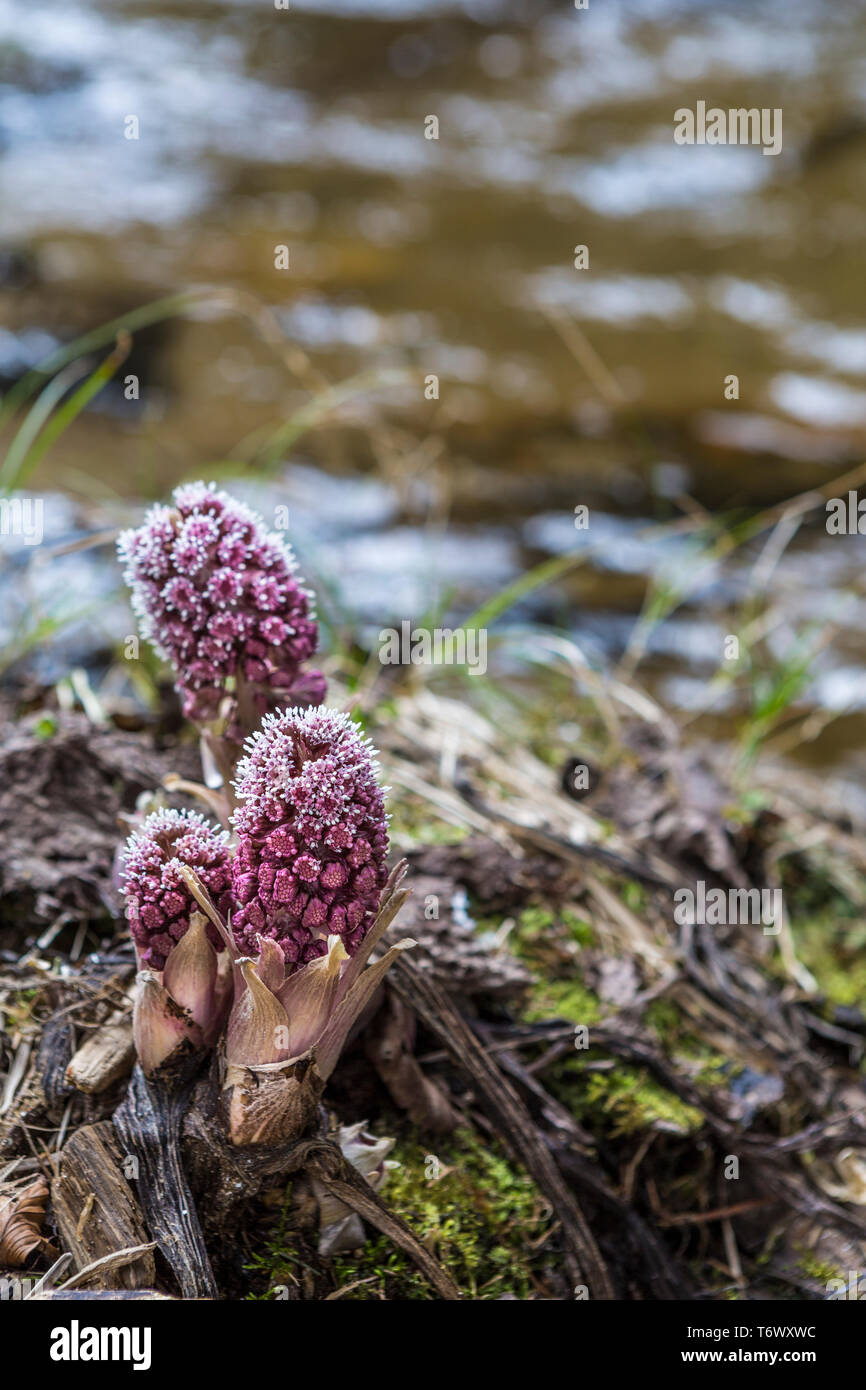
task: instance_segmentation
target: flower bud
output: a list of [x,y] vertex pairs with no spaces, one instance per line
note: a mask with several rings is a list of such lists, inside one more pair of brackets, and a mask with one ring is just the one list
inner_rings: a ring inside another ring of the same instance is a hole
[[256,973],[261,982],[273,993],[277,995],[284,983],[286,975],[286,962],[281,948],[277,942],[269,938],[259,937],[260,952],[255,967]]
[[[151,814],[127,842],[122,869],[122,891],[126,899],[126,910],[140,965],[161,972],[171,951],[189,929],[191,914],[197,910],[196,902],[187,885],[183,872],[193,869],[216,904],[227,905],[230,880],[229,857],[226,832],[216,831],[196,812],[163,809]],[[207,928],[212,945],[221,948],[222,943],[215,928]]]
[[324,1085],[349,1037],[398,953],[414,942],[401,941],[370,966],[367,960],[406,896],[399,888],[405,863],[387,878],[387,818],[373,749],[346,715],[331,710],[294,708],[266,716],[259,731],[247,741],[234,786],[240,803],[232,818],[238,846],[232,862],[233,911],[230,928],[239,957],[235,962],[236,1001],[228,1023],[224,1083],[229,1137],[235,1145],[283,1142],[312,1122]]

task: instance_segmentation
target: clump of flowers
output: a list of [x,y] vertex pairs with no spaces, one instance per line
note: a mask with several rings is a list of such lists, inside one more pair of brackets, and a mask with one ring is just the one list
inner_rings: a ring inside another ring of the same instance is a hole
[[[121,869],[121,879],[128,919],[140,966],[161,972],[173,948],[189,928],[191,913],[198,909],[183,876],[184,868],[193,869],[215,903],[227,908],[231,874],[227,833],[213,829],[197,812],[162,809],[148,816],[139,830],[129,837]],[[222,944],[214,928],[210,928],[212,943],[218,947]]]
[[[209,1119],[219,1107],[224,1135],[238,1149],[266,1151],[295,1139],[317,1122],[322,1092],[349,1037],[373,1001],[387,972],[410,938],[373,956],[405,898],[405,860],[387,875],[387,819],[374,749],[345,713],[319,708],[326,692],[323,673],[303,669],[318,643],[310,596],[298,583],[291,551],[254,513],[211,485],[198,483],[176,489],[170,506],[153,506],[141,527],[122,534],[119,549],[143,634],[173,667],[185,714],[200,727],[205,786],[169,777],[164,784],[202,800],[227,829],[217,830],[195,812],[159,809],[146,817],[127,842],[119,876],[139,966],[132,1024],[139,1067],[133,1082],[180,1096],[208,1049],[215,1049],[204,1085]],[[345,1132],[344,1151],[377,1189],[387,1176],[390,1140],[377,1141],[359,1126]],[[322,1214],[323,1249],[356,1242],[363,1233],[350,1209],[336,1203]],[[154,1212],[170,1204],[179,1227],[197,1223],[186,1189],[163,1183]],[[122,1121],[150,1155],[152,1135],[142,1138],[134,1105]],[[165,1137],[179,1167],[179,1130]],[[183,1289],[189,1273],[182,1259],[175,1269]],[[210,1297],[212,1274],[194,1283]]]
[[122,868],[122,885],[127,904],[127,913],[140,964],[133,1018],[133,1033],[138,1057],[145,1074],[151,1077],[175,1058],[213,1046],[226,1017],[231,996],[231,967],[227,951],[217,955],[223,944],[217,931],[200,910],[189,886],[188,875],[193,871],[196,884],[206,885],[209,899],[228,907],[230,876],[227,834],[213,829],[197,813],[164,809],[149,815],[138,832],[130,836]]
[[378,783],[375,751],[347,715],[331,710],[294,708],[265,717],[261,730],[246,742],[246,756],[239,763],[235,789],[241,804],[232,818],[239,844],[232,863],[232,883],[236,905],[231,925],[238,948],[245,956],[258,954],[260,937],[278,943],[288,967],[307,964],[328,952],[328,937],[338,938],[349,957],[356,951],[375,917],[387,876],[388,833],[383,793]]
[[413,942],[402,940],[371,965],[369,959],[406,897],[401,885],[406,862],[387,875],[387,819],[374,748],[345,714],[333,710],[292,708],[265,716],[262,728],[248,740],[235,785],[240,803],[233,816],[234,841],[192,811],[161,810],[151,814],[128,842],[120,880],[141,967],[133,1030],[144,1073],[154,1075],[172,1058],[213,1044],[225,1021],[230,984],[234,995],[221,1054],[228,1134],[236,1145],[277,1143],[299,1133],[313,1120],[325,1084],[351,1031],[398,954]]
[[240,743],[262,714],[279,705],[318,705],[324,697],[326,681],[321,672],[301,669],[317,648],[318,633],[309,593],[297,582],[293,553],[279,534],[268,531],[259,515],[214,486],[200,482],[176,488],[171,506],[154,505],[139,528],[125,531],[117,543],[143,634],[174,669],[186,716],[201,725],[224,718],[223,734]]

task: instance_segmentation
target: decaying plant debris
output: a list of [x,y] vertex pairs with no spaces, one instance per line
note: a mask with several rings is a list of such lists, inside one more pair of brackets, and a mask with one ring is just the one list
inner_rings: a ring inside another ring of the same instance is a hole
[[110,873],[120,838],[118,815],[133,808],[136,796],[158,786],[168,770],[197,776],[198,760],[194,747],[175,747],[168,762],[150,742],[113,727],[94,727],[76,718],[54,712],[45,718],[38,714],[16,726],[8,720],[0,728],[0,839],[3,845],[0,927],[0,944],[14,951],[24,933],[43,932],[46,948],[52,936],[68,923],[79,927],[119,906]]
[[[131,943],[102,904],[112,904],[105,804],[130,812],[148,774],[154,784],[188,754],[173,746],[157,753],[149,729],[119,736],[66,714],[47,738],[37,716],[17,727],[13,748],[52,768],[65,747],[93,746],[87,801],[57,802],[53,832],[65,845],[62,877],[40,892],[56,899],[56,923],[21,916],[21,861],[2,865],[3,949],[0,964],[4,1034],[0,1179],[51,1193],[44,1224],[24,1263],[38,1274],[51,1262],[47,1241],[72,1258],[41,1294],[79,1274],[78,1291],[231,1297],[460,1296],[445,1241],[425,1240],[424,1212],[392,1208],[345,1159],[334,1139],[336,1121],[366,1120],[374,1134],[415,1133],[433,1156],[466,1127],[534,1183],[546,1221],[530,1263],[530,1297],[660,1299],[724,1296],[823,1298],[830,1277],[862,1266],[866,1248],[866,1142],[861,1067],[866,1029],[862,1008],[822,991],[819,969],[800,955],[798,934],[786,916],[779,945],[756,926],[675,926],[672,890],[697,880],[748,885],[785,875],[790,892],[856,895],[866,881],[862,826],[775,773],[755,814],[735,815],[724,772],[681,748],[669,723],[645,703],[642,720],[629,711],[589,797],[570,797],[556,768],[513,744],[485,718],[426,690],[402,692],[375,729],[388,782],[427,813],[451,843],[423,844],[397,824],[394,839],[408,854],[413,893],[395,930],[419,943],[396,967],[340,1064],[318,1119],[306,1136],[257,1154],[226,1145],[214,1122],[210,1070],[157,1095],[137,1069],[130,1086]],[[311,1184],[317,1183],[357,1214],[419,1274],[366,1272],[340,1285],[340,1262],[319,1254]],[[130,1109],[164,1136],[174,1124],[183,1175],[153,1168],[129,1128]],[[161,1230],[153,1194],[181,1181],[189,1183],[200,1216],[186,1232]],[[282,1265],[303,1270],[274,1293],[275,1265],[262,1260],[276,1200],[283,1203]],[[74,834],[91,805],[106,850],[80,849],[84,898],[65,890],[78,879]],[[121,736],[129,771],[122,782],[98,749]],[[33,863],[51,862],[49,828],[33,824]],[[170,1242],[183,1251],[189,1270],[165,1258]],[[576,1028],[589,1027],[589,1050],[576,1049]],[[515,1296],[494,1280],[492,1296]]]

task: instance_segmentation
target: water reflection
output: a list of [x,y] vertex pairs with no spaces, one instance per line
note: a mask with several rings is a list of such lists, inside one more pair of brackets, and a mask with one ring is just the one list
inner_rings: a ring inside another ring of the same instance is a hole
[[[344,534],[349,598],[365,621],[386,598],[417,606],[455,584],[468,599],[575,540],[570,516],[577,500],[596,508],[595,555],[552,605],[581,635],[621,651],[650,583],[665,582],[673,543],[649,539],[649,524],[672,517],[683,491],[713,511],[765,505],[823,481],[860,458],[866,434],[866,333],[863,328],[865,14],[860,4],[595,2],[582,12],[561,0],[297,0],[283,13],[251,0],[87,0],[0,1],[0,379],[7,383],[72,336],[163,293],[205,281],[255,295],[305,361],[294,377],[247,318],[214,309],[137,335],[135,367],[143,392],[135,409],[108,390],[47,458],[38,478],[43,488],[124,498],[157,493],[277,425],[324,382],[401,366],[441,379],[438,401],[417,390],[377,392],[292,448],[294,487],[318,494],[299,510],[313,549]],[[651,643],[651,663],[676,700],[711,649],[742,579],[735,563]],[[674,110],[697,102],[784,109],[784,151],[772,160],[753,147],[676,147],[671,136]],[[821,573],[829,612],[839,617],[862,569],[862,538],[829,541],[820,524],[804,527],[791,558],[800,575]],[[859,628],[844,618],[839,658],[823,652],[813,698],[858,703]],[[427,566],[412,567],[429,512],[451,518]],[[586,336],[588,356],[576,358],[550,317],[564,316]],[[290,271],[274,271],[275,244],[290,248]],[[736,406],[723,398],[727,373],[741,379]],[[574,245],[589,247],[589,270],[574,269]],[[429,115],[439,119],[439,140],[424,139]],[[358,509],[356,520],[341,528],[332,518]],[[791,619],[804,607],[791,582]]]

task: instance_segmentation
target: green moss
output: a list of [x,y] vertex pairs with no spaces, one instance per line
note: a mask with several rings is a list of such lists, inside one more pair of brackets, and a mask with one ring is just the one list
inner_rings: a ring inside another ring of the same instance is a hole
[[812,973],[831,1002],[839,1005],[866,1008],[866,920],[862,917],[841,916],[835,909],[829,909],[802,920],[792,922],[796,951],[801,961]]
[[534,905],[525,909],[518,914],[512,936],[514,945],[529,949],[541,937],[555,928],[557,918],[553,911],[549,908],[538,905]]
[[722,807],[722,813],[726,820],[740,826],[752,826],[766,809],[772,805],[772,798],[770,794],[760,789],[750,788],[743,791],[734,802],[729,803]]
[[599,838],[599,843],[602,843],[615,837],[619,832],[619,828],[616,823],[617,822],[600,815],[595,817],[595,825]]
[[691,1055],[691,1060],[698,1061],[700,1064],[693,1074],[692,1079],[698,1087],[709,1088],[727,1085],[743,1071],[743,1064],[735,1063],[703,1044],[697,1044],[695,1053]]
[[531,991],[523,1017],[529,1022],[553,1017],[590,1025],[602,1016],[598,998],[585,986],[577,973],[577,959],[582,949],[593,944],[595,939],[592,925],[571,907],[555,909],[536,904],[521,911],[509,936],[509,946],[534,972],[537,982]]
[[[518,914],[508,940],[510,949],[534,969],[549,974],[558,962],[569,968],[577,951],[594,944],[595,934],[591,923],[572,908],[564,907],[556,910],[540,905],[530,905]],[[478,923],[479,929],[496,929],[501,924],[497,921],[492,920]]]
[[[495,1300],[506,1292],[524,1300],[534,1292],[533,1273],[541,1274],[547,1257],[539,1248],[550,1225],[546,1206],[531,1180],[493,1149],[465,1130],[426,1149],[410,1138],[398,1145],[393,1154],[401,1167],[390,1174],[384,1194],[389,1206],[407,1221],[420,1241],[440,1259],[465,1295],[477,1300]],[[333,1264],[335,1287],[342,1288],[357,1281],[366,1281],[343,1296],[348,1299],[429,1300],[435,1296],[410,1259],[384,1237],[373,1234],[361,1250],[335,1257]]]
[[820,855],[817,851],[805,861],[794,856],[782,860],[780,864],[781,880],[789,915],[793,923],[806,922],[811,918],[830,913],[834,919],[849,919],[861,915],[866,904],[866,879],[849,865],[840,862],[830,853]]
[[648,1024],[657,1035],[667,1056],[679,1063],[692,1080],[699,1085],[710,1087],[727,1084],[742,1070],[741,1066],[710,1047],[691,1031],[689,1021],[671,999],[659,999],[652,1002],[646,1010],[643,1021]]
[[551,1018],[560,1018],[576,1024],[589,1025],[598,1021],[602,1013],[600,1001],[579,979],[542,981],[533,987],[523,1016],[528,1023]]
[[248,1293],[245,1301],[277,1301],[281,1296],[278,1291],[298,1287],[302,1284],[304,1269],[304,1258],[292,1248],[293,1244],[291,1205],[291,1185],[289,1185],[279,1211],[279,1216],[262,1249],[255,1252],[244,1267],[259,1291]]
[[623,883],[621,893],[624,904],[634,913],[640,913],[646,910],[647,902],[647,896],[645,888],[642,884],[634,880],[628,880]]
[[648,1005],[642,1020],[652,1028],[666,1049],[670,1048],[680,1036],[682,1025],[682,1016],[678,1007],[669,999],[659,998]]
[[41,995],[40,988],[31,986],[21,987],[13,984],[9,992],[10,997],[4,1007],[5,1019],[5,1032],[10,1033],[30,1022],[34,1008]]
[[534,905],[525,909],[519,914],[513,934],[514,944],[528,950],[552,934],[565,938],[580,947],[592,945],[595,939],[592,925],[572,908],[565,907],[556,912],[544,906]]
[[820,1259],[812,1252],[801,1247],[797,1247],[798,1258],[797,1263],[798,1270],[807,1278],[822,1286],[827,1285],[830,1281],[844,1276],[838,1267]]
[[550,1086],[555,1095],[570,1108],[576,1119],[597,1133],[602,1132],[614,1138],[638,1132],[655,1123],[662,1123],[684,1133],[697,1131],[704,1122],[700,1112],[660,1085],[645,1071],[617,1063],[608,1071],[589,1070],[584,1059],[576,1057],[562,1063]]
[[866,1008],[866,879],[850,865],[840,863],[828,855],[823,858],[816,853],[806,861],[793,857],[782,861],[783,885],[797,956],[815,978],[831,1004]]
[[469,833],[467,828],[439,818],[431,812],[430,804],[417,797],[407,794],[398,798],[393,798],[390,804],[391,816],[391,834],[398,840],[402,840],[411,846],[434,845],[451,845],[461,843]]

